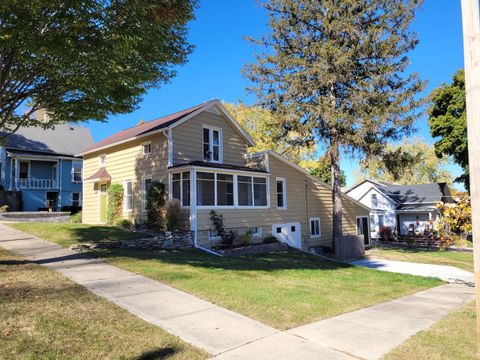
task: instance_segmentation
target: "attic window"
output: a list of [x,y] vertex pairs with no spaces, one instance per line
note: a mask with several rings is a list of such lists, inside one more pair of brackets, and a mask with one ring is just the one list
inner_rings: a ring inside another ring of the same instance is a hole
[[99,158],[99,165],[100,167],[104,167],[106,164],[106,155],[104,154],[102,155],[100,155]]
[[203,157],[205,161],[218,162],[222,162],[222,134],[221,129],[208,126],[203,126]]
[[152,147],[151,142],[147,142],[142,144],[142,151],[143,155],[146,155],[151,154],[152,150]]

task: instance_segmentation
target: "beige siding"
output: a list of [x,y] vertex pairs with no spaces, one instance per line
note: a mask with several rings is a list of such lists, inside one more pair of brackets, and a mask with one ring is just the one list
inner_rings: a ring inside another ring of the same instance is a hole
[[[168,153],[167,142],[164,134],[155,134],[155,135],[109,148],[109,149],[86,155],[84,159],[84,178],[87,178],[95,173],[99,168],[98,157],[103,154],[106,154],[106,169],[111,177],[111,183],[119,183],[123,185],[126,180],[132,180],[134,191],[134,208],[132,212],[123,214],[126,218],[132,218],[143,217],[141,194],[141,179],[144,177],[150,177],[154,180],[162,181],[168,187],[167,163]],[[98,184],[84,182],[83,187],[83,223],[99,223],[99,188]],[[152,148],[152,154],[143,156],[142,152],[142,144],[151,140]]]
[[[226,227],[236,229],[241,233],[248,227],[259,226],[263,227],[263,236],[269,235],[273,224],[300,222],[304,247],[323,245],[330,245],[332,233],[332,199],[331,190],[310,180],[305,174],[272,156],[269,156],[270,174],[269,178],[270,190],[270,209],[218,209],[217,212],[224,215]],[[356,234],[356,216],[363,215],[368,216],[368,210],[362,207],[349,198],[345,196],[343,203],[344,207],[343,224],[344,234]],[[209,210],[198,209],[198,220],[199,240],[206,245],[208,234],[206,230],[213,228],[211,224]],[[285,178],[287,191],[287,209],[276,209],[276,177]],[[309,218],[320,217],[321,229],[321,238],[310,238]]]
[[245,165],[245,157],[247,150],[247,146],[244,138],[225,116],[205,111],[172,129],[173,149],[173,160],[174,164],[179,164],[194,161],[203,160],[203,125],[213,126],[222,129],[223,149],[223,162],[227,164],[241,165]]

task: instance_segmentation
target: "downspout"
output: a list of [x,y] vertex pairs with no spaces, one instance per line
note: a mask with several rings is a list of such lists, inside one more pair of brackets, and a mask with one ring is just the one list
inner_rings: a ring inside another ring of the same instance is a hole
[[[306,206],[306,230],[308,230],[309,235],[310,233],[310,228],[309,213],[308,209],[309,205],[308,198],[308,178],[306,178],[305,181],[305,188]],[[305,246],[307,242],[305,239]]]

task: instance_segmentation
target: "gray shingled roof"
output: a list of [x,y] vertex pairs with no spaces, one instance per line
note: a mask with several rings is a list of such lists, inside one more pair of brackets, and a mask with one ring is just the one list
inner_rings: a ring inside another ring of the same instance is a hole
[[380,186],[376,187],[400,206],[398,207],[404,206],[404,204],[417,204],[434,203],[438,201],[451,202],[451,196],[447,183],[429,183],[431,184],[407,185],[400,185]]
[[66,124],[55,125],[55,129],[49,129],[45,130],[39,127],[20,128],[15,134],[8,136],[7,141],[6,148],[17,149],[39,152],[52,153],[63,155],[74,155],[79,153],[89,146],[93,145],[93,139],[89,129],[82,126]]

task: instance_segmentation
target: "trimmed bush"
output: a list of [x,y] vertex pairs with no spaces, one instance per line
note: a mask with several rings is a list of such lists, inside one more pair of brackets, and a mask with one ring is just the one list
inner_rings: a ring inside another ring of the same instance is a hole
[[166,197],[165,186],[162,182],[155,181],[151,183],[151,184],[148,190],[147,197],[147,202],[146,206],[147,214],[147,223],[149,227],[162,229],[164,226],[164,208],[166,201]]
[[119,184],[112,184],[108,187],[107,194],[108,198],[107,207],[107,224],[116,224],[116,222],[122,218],[123,191],[123,186]]
[[120,219],[114,224],[118,227],[125,229],[131,229],[133,226],[133,222],[127,219]]
[[263,238],[262,243],[265,244],[276,243],[280,241],[275,237],[276,236],[270,235]]
[[179,229],[180,225],[181,218],[181,214],[180,201],[177,199],[172,199],[168,200],[165,206],[165,218],[166,226],[167,230],[171,231],[175,231]]

